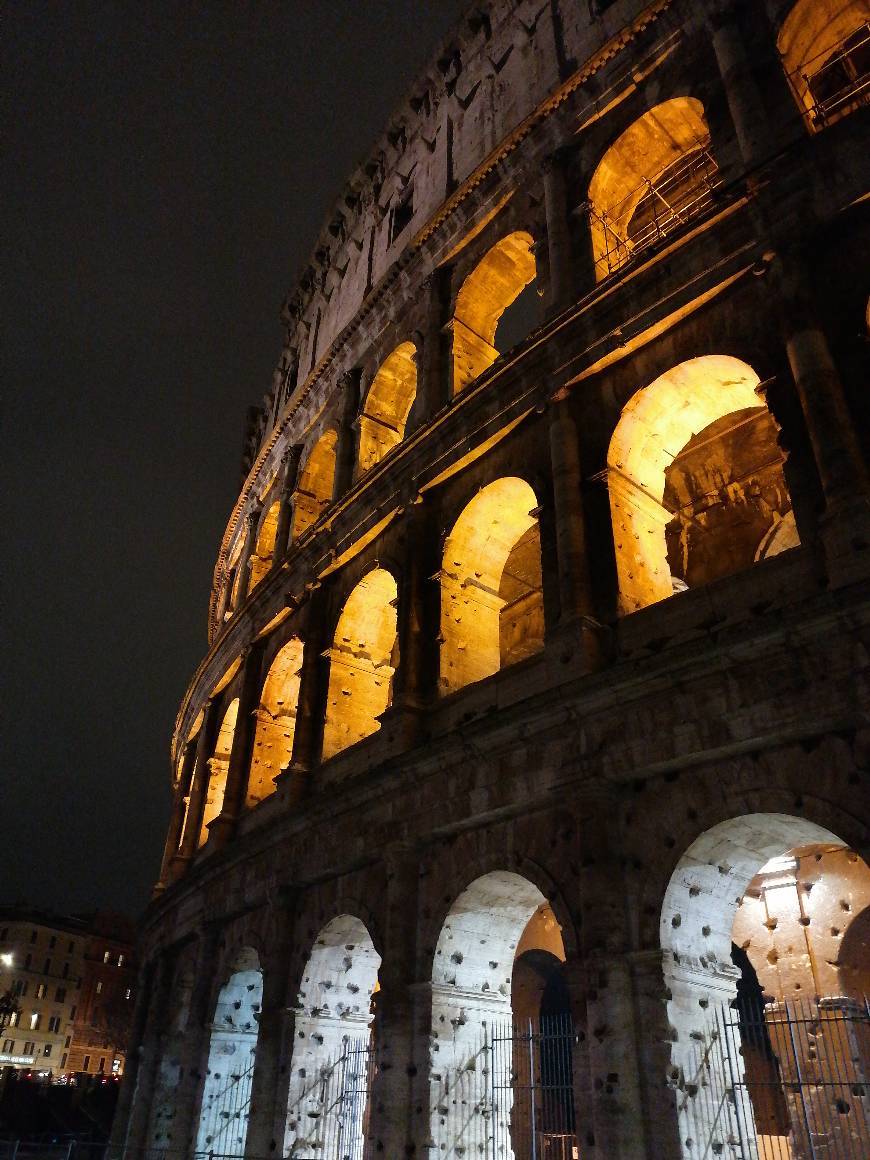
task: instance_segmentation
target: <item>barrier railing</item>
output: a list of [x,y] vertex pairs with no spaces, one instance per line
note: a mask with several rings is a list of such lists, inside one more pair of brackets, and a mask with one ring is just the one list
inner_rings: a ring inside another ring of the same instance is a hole
[[853,108],[870,103],[870,22],[866,22],[833,48],[806,60],[789,74],[789,80],[800,104],[807,109],[814,127],[821,128]]

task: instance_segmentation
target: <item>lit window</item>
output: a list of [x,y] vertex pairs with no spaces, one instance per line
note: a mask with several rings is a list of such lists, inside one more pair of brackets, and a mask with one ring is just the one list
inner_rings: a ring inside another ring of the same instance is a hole
[[9,1016],[8,1025],[12,1027],[18,1026],[20,1018],[19,1012],[15,1011]]
[[103,962],[105,963],[109,963],[110,959],[110,953],[107,949],[104,953]]
[[52,1044],[48,1043],[44,1045],[43,1054],[44,1057],[50,1057],[52,1050]]
[[40,1025],[40,1012],[32,1012],[30,1019],[30,1026],[29,1024],[31,1030],[38,1030]]
[[101,980],[97,980],[95,990],[96,994],[100,994],[102,992],[103,984]]
[[130,1001],[131,997],[131,988],[127,988],[125,991],[125,999]]
[[120,954],[118,958],[118,966],[121,967],[123,966],[125,957],[123,954]]
[[45,997],[46,993],[46,986],[43,982],[37,985],[35,996],[37,999],[41,999]]

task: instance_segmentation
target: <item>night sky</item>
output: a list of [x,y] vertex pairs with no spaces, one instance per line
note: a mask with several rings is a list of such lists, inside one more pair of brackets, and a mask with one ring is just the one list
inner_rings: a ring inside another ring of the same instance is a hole
[[169,803],[168,744],[179,700],[205,649],[209,584],[221,536],[238,487],[245,409],[267,392],[280,349],[279,306],[310,254],[317,232],[356,162],[367,153],[411,83],[465,8],[464,0],[288,0],[284,3],[29,3],[7,4],[2,42],[4,84],[2,471],[3,525],[2,751],[0,755],[0,903],[24,902],[60,910],[114,908],[136,914],[145,904],[159,867]]

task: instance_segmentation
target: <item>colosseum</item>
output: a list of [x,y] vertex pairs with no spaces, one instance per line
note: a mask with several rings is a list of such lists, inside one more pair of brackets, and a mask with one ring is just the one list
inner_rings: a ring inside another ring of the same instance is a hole
[[183,698],[171,744],[173,808],[159,882],[144,921],[140,999],[110,1155],[125,1160],[292,1157],[303,1160],[865,1160],[870,1153],[870,810],[870,487],[867,461],[869,0],[477,0],[416,83],[326,219],[309,265],[281,311],[286,341],[268,395],[248,415],[243,483],[219,548],[209,610],[209,647]]

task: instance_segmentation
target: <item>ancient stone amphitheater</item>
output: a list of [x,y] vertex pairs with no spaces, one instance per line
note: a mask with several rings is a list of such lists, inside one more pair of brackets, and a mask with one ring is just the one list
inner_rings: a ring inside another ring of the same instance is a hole
[[159,884],[143,925],[141,1002],[110,1154],[127,1160],[200,1158],[632,1160],[862,1158],[870,1154],[870,1032],[862,1003],[870,960],[868,840],[870,495],[866,463],[870,13],[868,0],[495,0],[476,3],[414,86],[364,164],[350,177],[282,314],[287,340],[268,396],[250,414],[244,481],[219,549],[209,614],[209,648],[183,699],[172,742],[174,805]]

